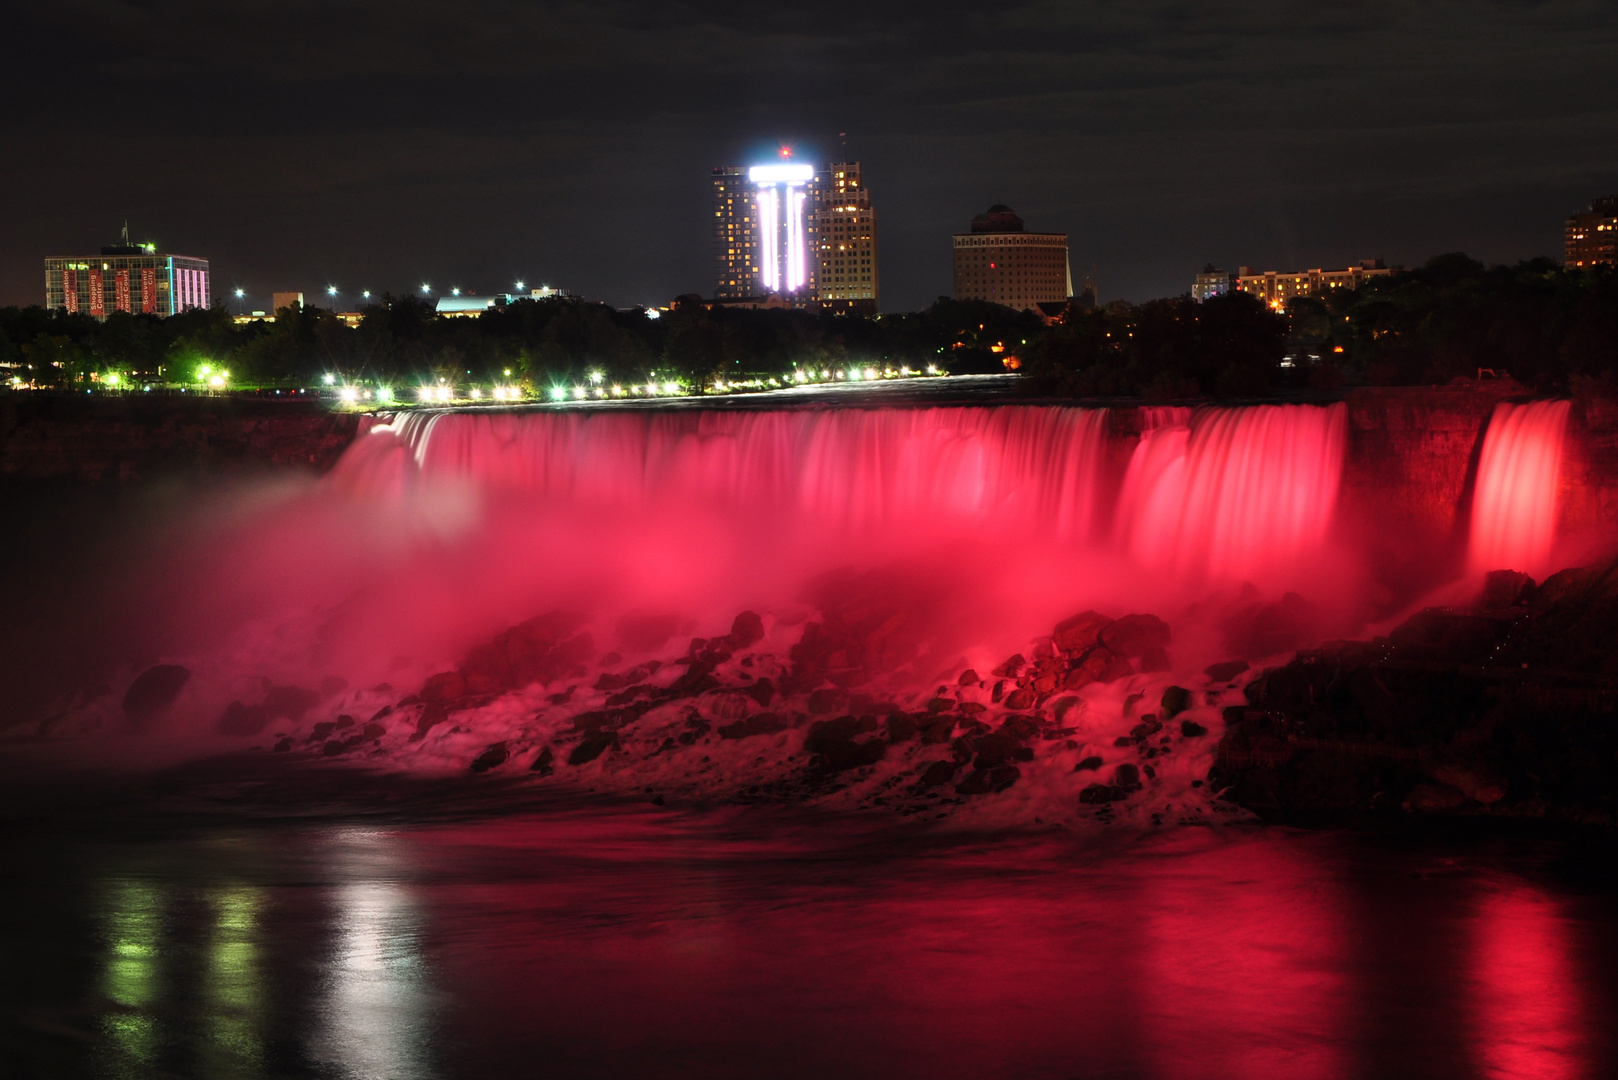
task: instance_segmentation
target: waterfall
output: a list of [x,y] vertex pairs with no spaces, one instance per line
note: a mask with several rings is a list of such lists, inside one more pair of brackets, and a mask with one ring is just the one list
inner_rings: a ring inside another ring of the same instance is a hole
[[1470,562],[1473,570],[1513,569],[1537,575],[1548,569],[1555,534],[1557,495],[1562,450],[1570,404],[1566,400],[1497,405],[1488,426],[1480,457],[1472,510]]
[[1333,518],[1344,455],[1346,408],[1337,406],[1171,407],[1142,409],[1142,434],[1121,481],[1109,475],[1108,410],[1049,406],[751,411],[649,410],[444,411],[407,413],[371,428],[342,461],[332,482],[351,492],[397,497],[417,486],[470,480],[493,497],[644,509],[679,506],[773,520],[843,538],[923,531],[1108,546],[1146,568],[1186,577],[1260,578],[1293,566],[1324,543]]
[[1132,456],[1120,496],[1115,535],[1120,547],[1143,565],[1194,577],[1261,578],[1295,568],[1292,564],[1316,551],[1327,539],[1337,501],[1346,443],[1346,407],[1340,403],[1328,407],[1294,406],[1144,410],[1142,437]]

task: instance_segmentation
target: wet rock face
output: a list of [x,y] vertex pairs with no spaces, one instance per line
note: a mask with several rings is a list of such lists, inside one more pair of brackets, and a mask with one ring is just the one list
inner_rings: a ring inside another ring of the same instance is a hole
[[1165,650],[1171,642],[1170,626],[1157,616],[1148,614],[1133,614],[1124,616],[1108,625],[1098,635],[1099,643],[1118,656],[1126,658],[1136,658],[1154,650]]
[[1376,812],[1448,813],[1614,819],[1618,806],[1618,564],[1556,574],[1537,590],[1518,574],[1492,574],[1476,609],[1431,609],[1417,613],[1383,639],[1335,644],[1301,653],[1291,663],[1268,671],[1247,688],[1251,706],[1228,709],[1214,778],[1244,807],[1283,820],[1341,820]]

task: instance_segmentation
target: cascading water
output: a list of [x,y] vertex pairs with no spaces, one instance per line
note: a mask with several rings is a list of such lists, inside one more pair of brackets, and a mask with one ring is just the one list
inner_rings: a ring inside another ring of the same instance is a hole
[[1512,569],[1537,575],[1547,570],[1556,530],[1557,491],[1563,445],[1570,405],[1566,400],[1497,405],[1490,419],[1480,456],[1472,512],[1470,561],[1473,571]]

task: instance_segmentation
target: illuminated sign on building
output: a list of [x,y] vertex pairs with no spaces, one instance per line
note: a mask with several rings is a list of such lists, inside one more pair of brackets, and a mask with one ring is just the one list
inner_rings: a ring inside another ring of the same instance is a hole
[[89,311],[91,315],[99,318],[105,316],[104,290],[103,275],[101,270],[92,268],[88,272],[89,302]]
[[780,163],[750,167],[748,178],[757,188],[757,206],[759,226],[760,280],[763,287],[772,292],[797,292],[807,284],[807,255],[804,230],[805,186],[814,176],[814,167],[804,163]]
[[131,311],[131,302],[129,269],[120,269],[115,272],[115,310],[127,312]]
[[72,269],[62,269],[61,274],[63,299],[62,308],[70,314],[75,314],[79,311],[77,281],[77,271]]
[[141,313],[151,314],[157,310],[157,272],[155,267],[145,267],[140,270],[141,278]]

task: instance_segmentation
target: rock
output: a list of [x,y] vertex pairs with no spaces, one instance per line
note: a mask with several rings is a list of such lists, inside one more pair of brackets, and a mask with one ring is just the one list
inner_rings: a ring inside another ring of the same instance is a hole
[[1200,737],[1208,734],[1208,728],[1192,720],[1183,720],[1180,725],[1180,729],[1182,736],[1187,738]]
[[133,681],[123,697],[121,705],[124,713],[133,723],[140,724],[157,717],[173,703],[191,676],[190,670],[178,665],[156,665],[145,670]]
[[1590,590],[1600,578],[1599,572],[1593,567],[1580,567],[1561,570],[1545,579],[1534,592],[1533,603],[1536,610],[1543,610],[1555,606],[1569,597]]
[[1018,742],[1026,742],[1039,733],[1039,725],[1033,718],[1019,715],[1014,715],[1006,718],[997,732]]
[[919,732],[919,726],[913,718],[901,713],[896,713],[889,716],[887,720],[887,730],[889,741],[893,743],[904,742],[916,737]]
[[946,716],[937,719],[922,726],[922,742],[926,745],[935,745],[949,742],[955,728],[956,722],[955,718]]
[[448,710],[440,703],[428,703],[418,720],[416,731],[411,735],[409,742],[421,741],[432,728],[448,719]]
[[1052,706],[1052,714],[1056,722],[1061,724],[1068,712],[1082,703],[1080,697],[1069,695],[1057,699]]
[[363,738],[368,741],[373,741],[382,738],[386,733],[385,727],[379,723],[371,722],[366,725],[362,732]]
[[568,758],[568,765],[575,766],[586,764],[594,760],[607,750],[617,745],[618,737],[616,732],[599,729],[593,729],[572,750]]
[[817,715],[824,715],[833,711],[837,706],[838,701],[841,696],[839,690],[823,688],[812,691],[808,698],[807,706],[810,713]]
[[507,742],[501,741],[491,745],[470,762],[470,770],[476,772],[485,772],[504,763],[509,758]]
[[733,621],[730,633],[730,642],[733,649],[743,649],[761,640],[764,636],[764,628],[761,616],[749,609],[738,614]]
[[292,748],[292,741],[290,737],[283,737],[273,746],[273,752],[280,753],[290,752]]
[[915,785],[918,789],[925,789],[935,787],[948,782],[953,779],[959,768],[957,764],[947,761],[935,761],[925,769]]
[[270,718],[261,706],[247,706],[239,701],[232,701],[216,723],[216,730],[221,734],[237,736],[249,736],[258,734],[268,726]]
[[830,771],[841,771],[846,769],[875,763],[885,755],[888,744],[878,738],[856,743],[854,736],[868,730],[874,730],[875,720],[871,717],[871,725],[866,729],[861,718],[843,716],[832,720],[818,721],[811,725],[804,740],[804,751],[819,756]]
[[344,753],[350,748],[345,741],[333,740],[325,743],[323,749],[323,755],[327,757],[331,757],[340,755]]
[[1143,673],[1157,673],[1171,670],[1171,662],[1165,649],[1154,647],[1146,650],[1139,659],[1140,669]]
[[1241,674],[1249,670],[1251,666],[1244,660],[1233,660],[1212,664],[1205,668],[1205,673],[1212,682],[1221,683],[1229,682]]
[[768,677],[761,677],[745,692],[756,702],[761,706],[768,706],[776,693],[775,683]]
[[1174,685],[1166,687],[1160,700],[1160,707],[1165,718],[1171,719],[1194,705],[1193,696],[1188,689]]
[[370,722],[374,723],[391,715],[395,711],[392,706],[384,706],[370,717]]
[[1117,766],[1114,771],[1113,782],[1116,787],[1127,789],[1136,788],[1141,785],[1140,772],[1136,765],[1125,763]]
[[1037,693],[1031,688],[1019,688],[1006,696],[1003,704],[1006,709],[1018,711],[1032,709],[1037,701]]
[[1506,784],[1495,776],[1482,764],[1459,760],[1447,755],[1441,755],[1424,759],[1422,763],[1423,772],[1437,784],[1458,790],[1467,798],[1486,806],[1499,802],[1506,795]]
[[1092,610],[1072,616],[1058,623],[1054,630],[1052,639],[1056,648],[1068,654],[1079,654],[1096,645],[1100,633],[1113,623],[1112,619]]
[[977,739],[975,745],[974,767],[980,771],[997,767],[1010,761],[1014,752],[1024,749],[1016,739],[1004,734],[990,734]]
[[1015,765],[1006,765],[976,772],[956,787],[957,793],[964,795],[976,795],[996,793],[1003,791],[1015,784],[1020,777],[1020,771]]
[[343,730],[354,726],[355,722],[354,718],[350,715],[344,714],[339,714],[335,721],[334,726],[334,730]]
[[1494,570],[1486,574],[1479,605],[1484,610],[1497,610],[1525,605],[1533,601],[1536,583],[1528,574],[1512,570]]
[[762,713],[729,725],[720,726],[716,731],[722,739],[741,739],[761,735],[773,734],[786,729],[786,724],[775,713]]
[[980,680],[975,670],[968,668],[963,671],[958,679],[958,685],[965,686],[969,686],[976,685]]
[[991,671],[991,675],[1000,678],[1015,677],[1020,674],[1027,661],[1020,653],[1012,656]]
[[1129,614],[1107,625],[1098,635],[1100,644],[1104,645],[1112,652],[1122,657],[1132,658],[1141,656],[1149,650],[1166,648],[1171,643],[1171,632],[1169,626],[1157,616],[1149,614]]
[[1104,763],[1103,759],[1099,756],[1093,755],[1085,758],[1076,764],[1073,771],[1075,772],[1084,771],[1093,771],[1098,770]]
[[460,673],[452,671],[435,674],[427,679],[419,695],[421,700],[427,702],[441,702],[459,699],[467,694],[467,681]]
[[1130,737],[1138,741],[1147,738],[1161,731],[1163,725],[1154,719],[1148,718],[1131,729]]
[[1318,637],[1319,616],[1313,606],[1297,593],[1287,592],[1278,603],[1251,603],[1234,611],[1221,620],[1220,625],[1227,649],[1238,654],[1262,657],[1295,650],[1308,641]]
[[547,746],[542,748],[533,760],[530,766],[530,771],[538,773],[542,776],[549,775],[554,771],[554,755],[551,747]]
[[1079,795],[1079,803],[1084,804],[1104,804],[1122,800],[1128,798],[1129,792],[1114,786],[1097,783],[1092,783],[1083,788]]

